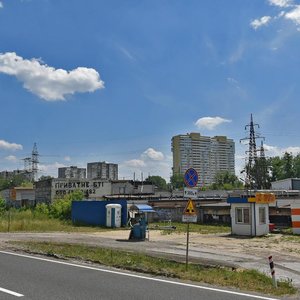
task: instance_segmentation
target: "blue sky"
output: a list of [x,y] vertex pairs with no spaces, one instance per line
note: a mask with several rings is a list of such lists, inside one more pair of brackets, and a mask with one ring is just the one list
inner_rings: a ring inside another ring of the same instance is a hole
[[74,165],[85,167],[87,162],[105,161],[119,164],[119,178],[132,178],[135,171],[137,179],[143,174],[160,175],[169,180],[172,165],[171,146],[171,136],[197,131],[206,136],[225,135],[236,141],[236,168],[238,172],[242,167],[247,146],[238,142],[248,134],[243,127],[249,123],[251,112],[255,122],[260,124],[259,132],[266,138],[266,156],[282,155],[286,150],[295,154],[300,151],[299,117],[300,73],[300,1],[276,0],[196,0],[180,1],[174,0],[130,1],[114,0],[107,1],[97,0],[0,0],[0,91],[1,113],[0,142],[0,170],[23,169],[23,158],[29,156],[36,141],[40,157],[40,175],[57,175],[57,167]]

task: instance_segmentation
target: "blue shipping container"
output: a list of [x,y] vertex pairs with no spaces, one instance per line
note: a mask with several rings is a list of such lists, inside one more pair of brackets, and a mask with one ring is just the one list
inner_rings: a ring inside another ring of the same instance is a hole
[[119,204],[122,206],[121,213],[121,226],[126,226],[128,213],[127,212],[127,200],[121,199],[123,200],[106,200],[100,201],[92,200],[72,201],[72,222],[75,224],[82,224],[98,226],[106,226],[106,204]]

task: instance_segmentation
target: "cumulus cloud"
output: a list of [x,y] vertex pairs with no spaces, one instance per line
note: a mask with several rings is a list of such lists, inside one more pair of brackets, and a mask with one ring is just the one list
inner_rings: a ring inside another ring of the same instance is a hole
[[138,168],[146,166],[145,162],[143,160],[137,159],[134,159],[126,161],[125,162],[124,164],[129,167]]
[[219,125],[225,123],[229,123],[232,121],[230,120],[219,117],[204,117],[199,119],[195,122],[195,124],[196,126],[201,129],[205,129],[212,130]]
[[17,161],[17,157],[13,155],[8,155],[10,156],[5,157],[5,159],[12,162],[16,162]]
[[256,19],[254,20],[250,23],[251,27],[255,29],[255,30],[262,26],[264,26],[268,24],[271,20],[271,17],[269,16],[264,16],[259,19]]
[[144,174],[144,179],[150,175],[158,175],[164,178],[169,181],[172,164],[172,156],[167,156],[151,147],[140,154],[138,158],[130,160],[124,162],[119,165],[119,172],[120,178],[132,178],[133,174],[137,175],[136,180],[139,176],[139,174]]
[[9,75],[14,76],[23,83],[23,87],[39,97],[47,101],[52,101],[65,100],[65,95],[71,95],[77,92],[93,92],[98,89],[104,88],[104,82],[100,79],[100,75],[95,69],[83,67],[79,67],[73,70],[69,71],[62,69],[56,69],[45,64],[39,59],[34,58],[29,60],[25,59],[13,52],[8,52],[4,54],[0,53],[0,72]]
[[284,17],[287,19],[291,20],[298,25],[300,25],[300,5],[297,5],[297,6],[287,13],[286,13]]
[[152,148],[148,148],[147,150],[143,152],[142,157],[148,159],[146,158],[156,161],[160,161],[164,159],[164,155],[163,153]]
[[291,0],[269,0],[270,5],[272,5],[280,7],[288,7],[293,5],[293,1]]
[[11,150],[13,151],[18,150],[22,150],[23,148],[23,146],[19,144],[14,143],[10,143],[4,140],[0,140],[0,149],[5,150]]

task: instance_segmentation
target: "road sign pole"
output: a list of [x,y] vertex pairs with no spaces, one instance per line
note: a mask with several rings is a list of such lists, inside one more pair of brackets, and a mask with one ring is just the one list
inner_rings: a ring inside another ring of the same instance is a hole
[[189,247],[189,223],[187,223],[187,235],[186,250],[186,272],[188,269],[188,263]]

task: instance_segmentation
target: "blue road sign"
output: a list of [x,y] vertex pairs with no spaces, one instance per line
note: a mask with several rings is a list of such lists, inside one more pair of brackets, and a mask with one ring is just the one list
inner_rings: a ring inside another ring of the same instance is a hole
[[184,177],[184,181],[186,185],[186,186],[191,187],[195,187],[197,185],[198,181],[198,174],[196,170],[192,168],[190,168],[185,172]]

